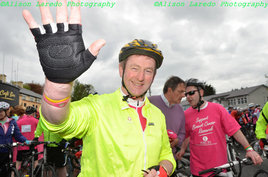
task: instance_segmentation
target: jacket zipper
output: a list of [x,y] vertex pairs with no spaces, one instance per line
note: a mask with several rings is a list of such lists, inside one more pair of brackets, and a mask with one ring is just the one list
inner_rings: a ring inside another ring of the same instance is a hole
[[[144,132],[142,127],[141,120],[140,123],[140,124],[142,132],[144,145],[145,150],[144,155],[144,170],[146,170],[146,166],[147,160],[146,161],[147,149],[147,145],[145,139],[145,130],[147,126],[145,127]],[[139,119],[140,120],[140,115],[139,115],[137,107],[135,108],[138,115]],[[147,121],[147,119],[143,116],[142,111],[141,109],[141,115],[144,117]],[[146,124],[147,124],[147,122],[146,120]]]

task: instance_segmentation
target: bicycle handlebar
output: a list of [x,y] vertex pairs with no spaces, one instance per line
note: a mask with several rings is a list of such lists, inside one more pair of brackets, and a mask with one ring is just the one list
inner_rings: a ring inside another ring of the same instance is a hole
[[228,169],[226,168],[232,167],[234,166],[242,163],[247,165],[251,165],[252,163],[251,159],[245,158],[241,160],[232,161],[217,167],[212,168],[205,170],[199,172],[199,175],[205,174],[210,172],[214,172],[216,174],[220,172],[222,172],[223,169]]
[[29,141],[29,144],[17,142],[15,142],[7,144],[0,144],[0,148],[8,148],[20,146],[29,146],[33,145],[36,146],[40,144],[52,144],[59,145],[59,143],[48,141]]
[[14,142],[12,143],[4,144],[0,144],[0,148],[10,148],[20,146],[25,146],[25,144],[23,143],[18,142]]

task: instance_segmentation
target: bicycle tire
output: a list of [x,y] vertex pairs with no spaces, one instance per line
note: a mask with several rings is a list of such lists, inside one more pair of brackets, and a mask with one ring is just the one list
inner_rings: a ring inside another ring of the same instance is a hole
[[262,169],[259,170],[255,173],[253,177],[268,177],[268,172]]
[[26,168],[22,167],[24,168],[20,168],[18,171],[19,177],[24,177],[25,174],[30,174],[30,169],[25,167]]
[[55,170],[54,169],[51,165],[45,165],[44,173],[47,174],[44,176],[57,177],[56,174]]
[[81,170],[81,168],[80,161],[74,156],[75,157],[71,156],[71,164],[73,168],[75,168],[79,170]]
[[[43,176],[56,177],[57,177],[56,174],[55,170],[54,169],[51,165],[45,165],[44,168],[43,172]],[[42,172],[41,174],[42,169],[42,165],[39,164],[35,169],[34,173],[34,177],[42,177]]]
[[13,176],[11,175],[13,171],[14,174],[13,177],[20,177],[18,170],[14,167],[11,167],[11,169],[10,167],[8,171],[9,177]]

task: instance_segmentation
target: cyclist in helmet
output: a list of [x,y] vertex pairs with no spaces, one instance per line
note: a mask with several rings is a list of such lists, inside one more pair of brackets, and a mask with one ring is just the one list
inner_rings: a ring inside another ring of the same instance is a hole
[[[21,133],[15,120],[7,117],[7,111],[8,111],[10,106],[9,103],[5,102],[0,102],[0,144],[11,144],[13,141],[12,137],[13,138],[15,138],[15,140],[22,143],[26,141],[26,139]],[[0,176],[9,176],[7,175],[7,171],[5,168],[5,163],[6,165],[9,161],[9,156],[8,158],[9,153],[9,149],[7,148],[0,148]]]
[[149,41],[140,39],[136,39],[126,44],[121,50],[119,56],[119,72],[122,79],[122,84],[118,90],[110,94],[96,95],[91,95],[78,101],[70,103],[70,97],[72,89],[72,82],[90,67],[102,46],[105,44],[105,40],[99,40],[93,43],[89,48],[85,50],[82,35],[80,9],[79,7],[72,7],[71,12],[68,31],[64,31],[67,20],[68,10],[66,6],[58,7],[57,16],[57,26],[51,25],[53,19],[48,7],[40,7],[43,21],[46,34],[42,34],[37,24],[29,12],[25,10],[23,13],[25,19],[35,37],[39,54],[41,64],[46,77],[40,115],[41,126],[48,130],[58,134],[67,140],[75,137],[83,140],[83,154],[81,160],[81,170],[80,177],[96,176],[157,176],[157,171],[164,176],[171,175],[175,168],[175,161],[169,143],[164,116],[161,111],[150,103],[145,95],[153,82],[157,69],[161,66],[163,59],[162,52],[158,49],[157,45]]
[[37,112],[35,107],[31,106],[27,106],[26,109],[26,111],[25,111],[27,115],[31,115]]
[[186,83],[186,89],[185,96],[191,107],[188,108],[185,112],[185,116],[186,124],[185,122],[186,138],[181,147],[181,151],[176,154],[179,160],[184,153],[189,143],[190,143],[190,151],[191,155],[190,160],[191,172],[194,176],[199,176],[198,172],[221,165],[227,163],[227,158],[226,141],[225,137],[227,133],[228,136],[232,136],[246,149],[246,156],[251,158],[254,164],[258,164],[262,163],[262,159],[252,148],[249,144],[247,140],[240,130],[240,126],[237,122],[228,112],[222,105],[215,103],[205,101],[203,97],[204,93],[204,84],[196,79],[189,79]]
[[[25,114],[18,119],[17,123],[20,130],[23,136],[24,136],[28,139],[26,140],[33,140],[35,136],[34,135],[36,129],[38,124],[38,119],[35,118],[34,115],[36,111],[36,109],[35,108],[31,106],[27,106],[26,109]],[[17,158],[16,167],[18,170],[21,165],[22,161],[22,160],[28,157],[31,152],[30,148],[27,146],[21,146],[17,147],[18,152],[17,153]],[[38,163],[38,155],[36,155],[35,158],[35,167]],[[36,151],[37,153],[37,148]]]

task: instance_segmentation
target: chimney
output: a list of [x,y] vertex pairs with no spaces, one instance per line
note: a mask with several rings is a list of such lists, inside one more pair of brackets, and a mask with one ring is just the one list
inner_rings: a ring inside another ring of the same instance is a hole
[[4,74],[0,74],[0,80],[3,82],[1,83],[6,83],[6,75]]

